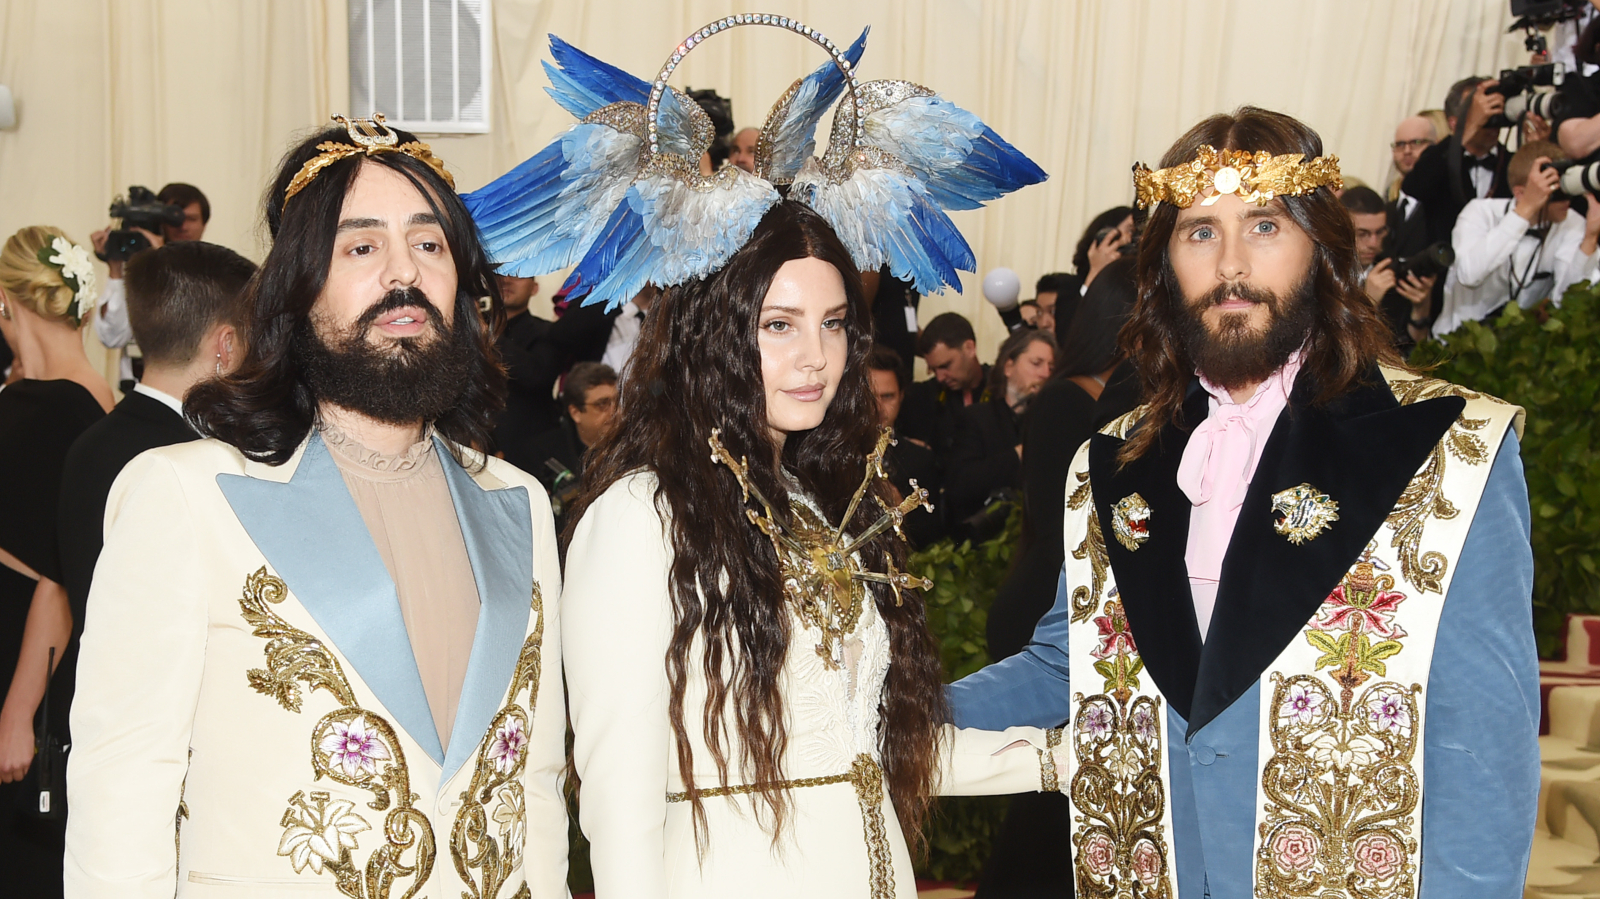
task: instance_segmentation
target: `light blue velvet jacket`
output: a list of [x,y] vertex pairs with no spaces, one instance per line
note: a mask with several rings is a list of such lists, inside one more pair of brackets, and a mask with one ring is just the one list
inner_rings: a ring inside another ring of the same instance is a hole
[[[1538,724],[1540,713],[1537,658],[1531,623],[1532,563],[1528,498],[1515,434],[1506,434],[1457,564],[1441,617],[1427,686],[1420,899],[1520,899],[1529,860],[1539,784]],[[1253,838],[1257,793],[1260,695],[1258,683],[1185,743],[1187,722],[1169,707],[1168,720],[1174,863],[1180,899],[1247,899],[1253,895]],[[1053,608],[1042,618],[1029,645],[1021,652],[947,687],[956,726],[996,729],[1014,725],[1058,726],[1070,716],[1067,646],[1070,592],[1063,573]],[[1068,851],[1068,834],[1061,834],[1062,851]]]

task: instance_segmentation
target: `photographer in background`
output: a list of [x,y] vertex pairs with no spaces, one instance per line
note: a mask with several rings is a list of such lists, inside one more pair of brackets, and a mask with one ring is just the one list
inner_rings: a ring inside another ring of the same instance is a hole
[[1448,91],[1444,106],[1447,123],[1454,134],[1424,149],[1402,182],[1401,191],[1421,203],[1429,242],[1449,241],[1458,216],[1470,200],[1488,198],[1511,198],[1511,189],[1505,173],[1510,153],[1499,141],[1499,131],[1490,121],[1504,112],[1505,97],[1491,91],[1498,82],[1475,76],[1458,81]]
[[[119,354],[119,386],[125,394],[131,390],[136,376],[133,363],[125,348],[135,339],[128,319],[123,280],[123,266],[127,257],[113,250],[108,253],[108,240],[120,233],[109,226],[90,235],[95,254],[108,263],[109,276],[94,323],[97,336],[105,347]],[[141,227],[143,219],[122,221],[122,227],[143,236],[148,246],[135,249],[157,248],[168,242],[197,241],[203,239],[211,211],[208,198],[196,186],[174,181],[163,187],[153,198],[157,203],[175,208],[182,214],[165,216],[159,224],[160,234],[155,233],[156,223],[150,221],[150,227]],[[130,199],[137,203],[138,188],[130,188]]]
[[1362,279],[1365,295],[1382,311],[1394,334],[1396,346],[1404,352],[1428,335],[1437,275],[1422,276],[1408,271],[1402,278],[1395,270],[1396,259],[1409,259],[1426,248],[1426,234],[1420,223],[1407,223],[1395,207],[1387,206],[1376,192],[1364,186],[1345,190],[1340,199],[1355,228],[1357,255],[1362,267]]
[[1466,322],[1492,318],[1512,300],[1526,310],[1552,297],[1557,303],[1568,286],[1580,280],[1595,278],[1597,241],[1600,237],[1600,204],[1589,194],[1585,216],[1569,212],[1570,197],[1558,191],[1559,173],[1547,163],[1566,158],[1558,146],[1545,140],[1526,143],[1506,166],[1512,199],[1479,199],[1466,204],[1452,232],[1456,259],[1446,280],[1443,305],[1432,331],[1444,336]]
[[529,448],[528,456],[538,462],[529,472],[545,486],[550,496],[558,528],[564,527],[563,511],[568,502],[581,488],[585,455],[588,449],[608,433],[614,424],[617,407],[617,373],[604,363],[581,362],[573,366],[563,386],[562,399],[566,413],[555,427],[536,437]]
[[1595,71],[1595,64],[1600,61],[1600,17],[1592,17],[1570,48],[1579,69],[1568,73],[1560,89],[1562,100],[1554,117],[1554,133],[1563,151],[1572,159],[1586,161],[1600,157],[1600,71]]

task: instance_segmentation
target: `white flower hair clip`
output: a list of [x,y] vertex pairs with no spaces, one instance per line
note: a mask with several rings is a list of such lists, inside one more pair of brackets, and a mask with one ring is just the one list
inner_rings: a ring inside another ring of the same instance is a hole
[[61,237],[53,237],[50,246],[39,249],[37,257],[40,262],[57,270],[61,275],[64,284],[74,292],[74,299],[67,309],[67,313],[72,319],[75,327],[81,327],[82,322],[94,308],[97,299],[96,280],[90,255],[86,249]]

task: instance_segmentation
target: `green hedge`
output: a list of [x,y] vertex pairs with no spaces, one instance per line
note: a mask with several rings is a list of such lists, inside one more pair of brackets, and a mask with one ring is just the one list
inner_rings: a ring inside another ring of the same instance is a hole
[[1433,375],[1523,406],[1528,413],[1521,451],[1529,491],[1535,571],[1533,606],[1541,656],[1557,651],[1566,614],[1600,612],[1600,573],[1596,567],[1600,548],[1600,371],[1592,367],[1600,337],[1598,289],[1586,282],[1569,289],[1560,308],[1550,310],[1547,318],[1520,310],[1513,304],[1492,324],[1470,323],[1448,337],[1448,345],[1432,341],[1421,344],[1411,356],[1414,366],[1434,366]]

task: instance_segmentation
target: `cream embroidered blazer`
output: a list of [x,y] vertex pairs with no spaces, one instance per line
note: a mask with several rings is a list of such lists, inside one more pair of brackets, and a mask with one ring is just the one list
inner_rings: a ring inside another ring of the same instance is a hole
[[151,450],[132,461],[113,486],[106,511],[106,541],[89,599],[73,711],[65,885],[69,898],[348,896],[352,899],[566,897],[567,820],[560,787],[565,732],[557,612],[560,576],[548,496],[532,477],[492,457],[478,472],[469,472],[437,441],[482,605],[457,717],[447,741],[436,732],[388,573],[322,439],[314,433],[288,463],[277,467],[249,461],[231,446],[209,439]]
[[[844,651],[849,664],[829,669],[816,651],[822,633],[793,618],[791,644],[782,675],[788,742],[784,777],[813,782],[790,790],[792,814],[777,845],[748,794],[703,798],[710,830],[703,859],[697,852],[689,802],[669,801],[669,793],[684,793],[668,713],[669,688],[665,660],[675,615],[668,585],[671,551],[666,523],[654,507],[655,475],[639,472],[616,482],[585,512],[567,553],[567,582],[562,601],[564,660],[574,733],[574,761],[581,784],[579,819],[590,842],[597,899],[720,899],[724,897],[867,899],[914,899],[916,891],[911,857],[886,788],[873,792],[872,772],[881,761],[878,747],[879,703],[891,658],[887,627],[869,601]],[[946,729],[941,791],[948,794],[999,794],[1041,790],[1045,730],[1020,726],[1001,732]],[[695,644],[684,703],[698,789],[715,788],[720,782],[702,731],[707,684],[699,675],[702,647]],[[738,773],[739,744],[731,736],[729,786],[747,784]]]

